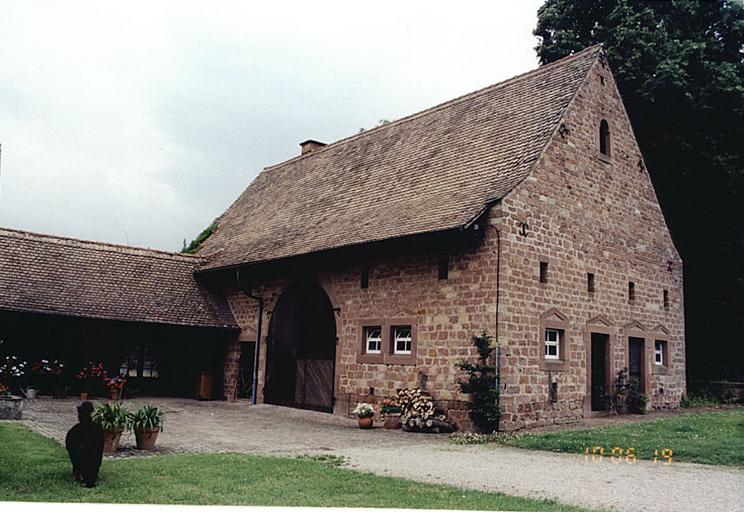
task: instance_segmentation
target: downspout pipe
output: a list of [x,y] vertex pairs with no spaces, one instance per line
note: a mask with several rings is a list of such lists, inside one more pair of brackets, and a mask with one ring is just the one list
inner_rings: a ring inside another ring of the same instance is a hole
[[247,297],[257,302],[258,308],[258,315],[256,329],[256,339],[254,349],[251,396],[251,403],[256,406],[257,400],[257,385],[258,377],[259,355],[259,350],[262,331],[262,322],[264,306],[264,300],[262,297],[254,295],[250,292],[250,289],[241,284],[239,270],[238,268],[236,271],[236,279],[237,285],[241,292]]
[[[495,332],[496,345],[495,350],[495,378],[494,385],[497,392],[496,399],[500,412],[500,350],[499,327],[499,311],[500,289],[500,265],[501,247],[500,230],[496,227],[497,254],[496,252],[496,304],[495,321],[496,319]],[[500,414],[499,416],[499,422],[497,425],[497,431],[500,430]]]

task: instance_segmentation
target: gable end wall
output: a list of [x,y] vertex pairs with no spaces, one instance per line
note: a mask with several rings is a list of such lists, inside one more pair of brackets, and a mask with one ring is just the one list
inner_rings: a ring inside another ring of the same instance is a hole
[[[685,367],[682,263],[672,241],[611,73],[601,57],[594,65],[562,121],[568,132],[555,134],[530,176],[502,201],[502,216],[494,221],[502,234],[502,265],[499,327],[502,346],[502,380],[503,428],[510,429],[569,421],[591,414],[588,380],[590,331],[610,334],[610,382],[614,382],[617,372],[627,365],[627,338],[630,334],[646,337],[646,387],[654,408],[676,407],[685,389]],[[542,315],[554,308],[567,318],[564,369],[550,369],[542,362],[544,348]],[[668,340],[669,364],[665,375],[653,366],[653,340]],[[599,124],[602,118],[609,122],[611,135],[611,158],[604,159],[599,156]],[[548,262],[548,283],[539,283],[539,261]],[[550,402],[548,392],[549,380],[558,383],[557,402]],[[628,281],[635,282],[636,298],[632,305],[628,299]],[[596,292],[587,291],[587,276],[590,272],[595,275]],[[663,289],[669,290],[669,309],[663,308]],[[528,225],[528,236],[519,233],[522,221]]]

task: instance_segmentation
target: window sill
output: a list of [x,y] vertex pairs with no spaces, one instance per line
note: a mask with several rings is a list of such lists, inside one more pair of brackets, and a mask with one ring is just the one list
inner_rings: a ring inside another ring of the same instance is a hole
[[654,375],[668,375],[669,371],[667,366],[663,365],[655,365],[654,363],[652,371],[653,376]]
[[416,365],[416,358],[415,354],[373,354],[362,353],[357,354],[356,363],[372,364],[408,365]]
[[544,371],[563,371],[567,370],[567,362],[564,360],[553,360],[541,358],[540,363],[540,369]]
[[613,163],[612,162],[612,160],[610,156],[600,153],[598,155],[598,159],[603,162],[609,164]]
[[377,354],[359,353],[361,354],[357,354],[357,363],[380,364],[384,363],[383,353]]

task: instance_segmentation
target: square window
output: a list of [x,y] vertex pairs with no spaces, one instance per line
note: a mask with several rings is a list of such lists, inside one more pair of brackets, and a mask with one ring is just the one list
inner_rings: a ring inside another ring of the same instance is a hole
[[655,341],[654,362],[655,365],[660,366],[664,364],[664,348],[665,343],[662,341]]
[[130,377],[151,378],[158,378],[159,374],[157,356],[151,345],[136,345],[125,348],[119,370],[120,374]]
[[369,354],[380,354],[382,347],[382,330],[381,326],[371,326],[367,327],[364,327],[365,352]]
[[560,359],[560,347],[561,331],[557,329],[545,329],[545,359],[557,360]]
[[412,328],[409,324],[408,326],[395,326],[391,327],[393,343],[393,353],[402,355],[411,354],[412,348]]

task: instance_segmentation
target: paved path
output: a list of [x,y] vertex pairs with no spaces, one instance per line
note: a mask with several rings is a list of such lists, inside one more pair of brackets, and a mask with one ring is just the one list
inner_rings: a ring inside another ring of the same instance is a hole
[[[579,455],[520,450],[495,445],[479,446],[462,446],[450,444],[445,436],[416,434],[378,429],[363,431],[355,427],[355,421],[331,415],[264,405],[252,407],[245,403],[206,402],[160,398],[151,400],[167,412],[166,430],[158,440],[160,452],[239,452],[287,455],[326,453],[347,457],[354,469],[427,482],[440,482],[468,488],[500,492],[527,497],[552,498],[562,502],[593,508],[604,508],[623,511],[728,511],[744,510],[744,470],[674,462],[670,466],[655,465],[647,460],[632,464],[612,464],[607,458],[596,464]],[[75,421],[75,401],[41,399],[34,402],[28,402],[24,410],[24,423],[38,432],[61,441],[66,431]],[[131,435],[123,439],[124,455],[138,453],[132,448],[134,441]],[[127,404],[132,408],[148,400],[133,400]]]

